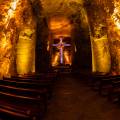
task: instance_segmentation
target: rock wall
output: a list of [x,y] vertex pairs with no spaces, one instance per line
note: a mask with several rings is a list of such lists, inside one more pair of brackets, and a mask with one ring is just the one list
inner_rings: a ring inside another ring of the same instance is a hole
[[108,37],[110,45],[111,58],[112,62],[111,71],[113,74],[120,74],[120,0],[112,0],[111,4],[110,1],[107,0],[107,4],[105,4],[105,6],[107,9],[107,24],[108,30],[107,28],[108,32]]
[[14,71],[14,68],[12,64],[14,60],[15,52],[14,52],[15,50],[14,45],[17,39],[18,33],[16,24],[15,19],[13,16],[14,16],[16,7],[13,4],[10,0],[5,0],[0,2],[0,77],[6,76],[10,76]]
[[107,16],[106,11],[104,5],[104,1],[98,0],[87,0],[85,4],[85,5],[87,12],[89,21],[90,31],[91,44],[92,50],[92,71],[95,72],[105,73],[109,73],[111,69],[111,63],[110,48],[110,44],[108,40],[107,28],[106,17]]
[[35,70],[35,27],[36,27],[35,22],[32,11],[30,2],[27,0],[4,0],[5,1],[0,1],[0,54],[0,77],[7,76],[9,76],[17,74],[23,74],[36,71]]

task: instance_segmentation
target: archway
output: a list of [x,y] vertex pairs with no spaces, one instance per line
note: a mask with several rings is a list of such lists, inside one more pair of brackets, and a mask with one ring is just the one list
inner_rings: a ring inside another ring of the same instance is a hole
[[[41,0],[43,9],[41,13],[42,13],[42,16],[46,19],[47,27],[47,37],[45,38],[41,37],[40,39],[40,33],[39,36],[39,40],[42,39],[42,42],[37,44],[44,44],[44,49],[42,46],[41,50],[45,49],[46,52],[49,57],[45,57],[48,58],[49,58],[50,61],[46,62],[50,65],[47,66],[50,66],[51,62],[51,52],[49,52],[51,45],[52,40],[59,39],[60,36],[71,38],[68,40],[71,40],[74,47],[71,48],[73,49],[72,52],[73,52],[71,56],[72,56],[72,62],[70,63],[74,69],[74,70],[78,69],[82,69],[85,68],[90,70],[91,72],[92,70],[92,61],[91,48],[91,44],[89,34],[89,29],[88,22],[86,16],[85,10],[81,1],[77,1],[73,2],[74,1],[69,2],[61,1],[63,2],[62,4],[58,3],[54,6],[54,10],[53,7],[51,6],[53,6],[55,1],[49,1],[43,0],[45,1],[42,1]],[[55,30],[52,31],[50,27],[50,21],[54,21],[53,24],[55,24],[52,26],[56,27],[54,25],[57,24],[56,26],[60,28],[59,23],[65,25],[67,24],[66,30],[62,30],[65,28],[63,27],[61,27],[62,28],[58,30],[57,33],[51,33]],[[42,57],[37,57],[37,62],[38,60],[37,65],[36,67],[38,68],[38,62],[41,62],[39,61],[43,62],[43,60],[40,60],[41,58]],[[56,21],[61,21],[57,23],[54,22]],[[39,53],[35,56],[38,56],[40,52],[38,52]],[[48,7],[48,5],[47,2],[50,3]],[[48,41],[45,40],[49,39],[48,40]],[[43,53],[42,51],[41,55]],[[55,59],[55,58],[56,57],[52,58]],[[58,59],[57,56],[56,59]],[[40,69],[42,68],[40,67],[39,67]],[[64,21],[63,23],[61,22]],[[38,50],[39,51],[40,51],[40,49]],[[45,68],[44,66],[43,68]],[[64,12],[65,11],[67,12]]]

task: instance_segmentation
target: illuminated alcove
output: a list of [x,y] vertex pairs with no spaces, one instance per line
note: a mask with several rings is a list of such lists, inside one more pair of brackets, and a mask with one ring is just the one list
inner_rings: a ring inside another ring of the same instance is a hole
[[72,60],[75,48],[74,43],[74,41],[72,39],[72,32],[73,26],[70,22],[68,18],[65,16],[54,16],[50,18],[49,19],[49,34],[48,45],[49,49],[51,58],[50,62],[51,60],[51,66],[53,67],[61,65],[59,64],[64,65],[70,65],[71,67],[72,61]]

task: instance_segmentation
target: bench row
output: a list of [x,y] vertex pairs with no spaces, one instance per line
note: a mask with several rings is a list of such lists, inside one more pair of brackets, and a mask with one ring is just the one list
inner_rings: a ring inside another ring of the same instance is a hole
[[49,74],[37,75],[29,75],[21,77],[18,77],[14,76],[10,78],[3,78],[3,80],[0,80],[0,117],[4,118],[6,115],[13,118],[11,119],[13,120],[22,119],[29,119],[33,120],[42,119],[42,118],[45,113],[47,109],[47,104],[52,95],[52,91],[54,84],[55,80],[57,77],[57,75],[50,73]]
[[94,75],[93,77],[92,75],[91,83],[93,84],[91,84],[93,88],[93,89],[97,89],[100,95],[102,95],[107,96],[109,100],[113,101],[118,100],[119,102],[120,98],[120,75],[112,76],[114,75]]

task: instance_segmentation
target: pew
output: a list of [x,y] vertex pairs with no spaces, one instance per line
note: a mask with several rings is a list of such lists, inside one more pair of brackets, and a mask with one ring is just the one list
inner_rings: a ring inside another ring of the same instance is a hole
[[1,82],[4,84],[9,84],[13,86],[17,85],[15,86],[20,87],[21,87],[21,86],[25,88],[29,88],[27,87],[37,89],[42,90],[40,89],[46,88],[47,90],[48,95],[49,99],[52,97],[52,90],[54,85],[54,81],[53,80],[48,78],[46,79],[38,79],[35,77],[19,77],[5,78],[4,76],[3,81],[0,81]]
[[102,78],[105,76],[100,73],[92,73],[91,75],[90,84],[93,89],[94,90],[98,90],[99,88],[100,83]]
[[3,80],[0,80],[0,113],[13,117],[13,119],[11,120],[23,119],[29,120],[28,119],[34,120],[41,119],[45,113],[47,109],[47,101],[49,98],[47,97],[51,96],[52,92],[52,89],[56,76],[55,74],[50,74],[45,76],[45,74],[41,74],[43,75],[27,75],[23,77],[13,76],[11,77],[13,78],[8,78],[4,77]]
[[108,74],[100,73],[95,73],[93,74],[92,75],[90,80],[91,84],[91,85],[94,90],[98,90],[99,92],[100,95],[101,93],[101,89],[102,91],[103,86],[109,86],[111,84],[111,80],[112,76]]
[[46,100],[45,94],[46,96],[46,92],[45,90],[41,91],[38,91],[33,89],[29,89],[21,88],[10,86],[0,85],[0,113],[4,113],[8,115],[9,116],[14,116],[13,119],[15,119],[15,120],[19,118],[24,119],[38,119],[38,118],[40,119],[45,112],[47,108],[46,109],[47,105]]
[[116,80],[112,81],[112,87],[109,91],[108,95],[108,99],[113,102],[117,102],[120,101],[120,76],[116,76]]
[[[116,87],[114,86],[118,86],[116,85],[120,83],[120,76],[119,75],[115,76],[111,75],[107,75],[109,76],[104,76],[101,78],[100,79],[99,90],[99,94],[103,95],[107,95],[111,93],[109,92],[114,88]],[[106,89],[106,94],[105,92]]]
[[108,100],[115,102],[115,101],[119,101],[120,99],[120,75],[112,75],[106,74],[108,75],[95,75],[93,78],[93,82],[94,86],[92,87],[96,87],[96,90],[98,90],[99,94],[103,96],[107,96],[108,98]]
[[53,89],[52,91],[54,85],[56,81],[56,79],[57,81],[59,77],[59,73],[53,73],[55,72],[51,73],[46,73],[32,74],[27,74],[21,77],[16,76],[12,76],[13,80],[17,80],[16,79],[20,81],[21,81],[21,80],[25,82],[23,83],[25,83],[30,81],[29,85],[30,84],[34,82],[34,84],[39,84],[40,88],[43,87],[47,88],[48,89],[49,97],[50,99],[52,97],[52,93]]
[[[21,77],[23,78],[27,78],[25,77],[29,78],[27,77],[31,78],[29,77],[34,78],[38,80],[42,80],[40,79],[44,80],[42,79],[46,80],[50,79],[48,80],[53,80],[53,81],[58,79],[59,73],[54,72],[52,73],[46,73],[32,74],[26,74]],[[13,75],[13,77],[14,77],[14,76]]]

